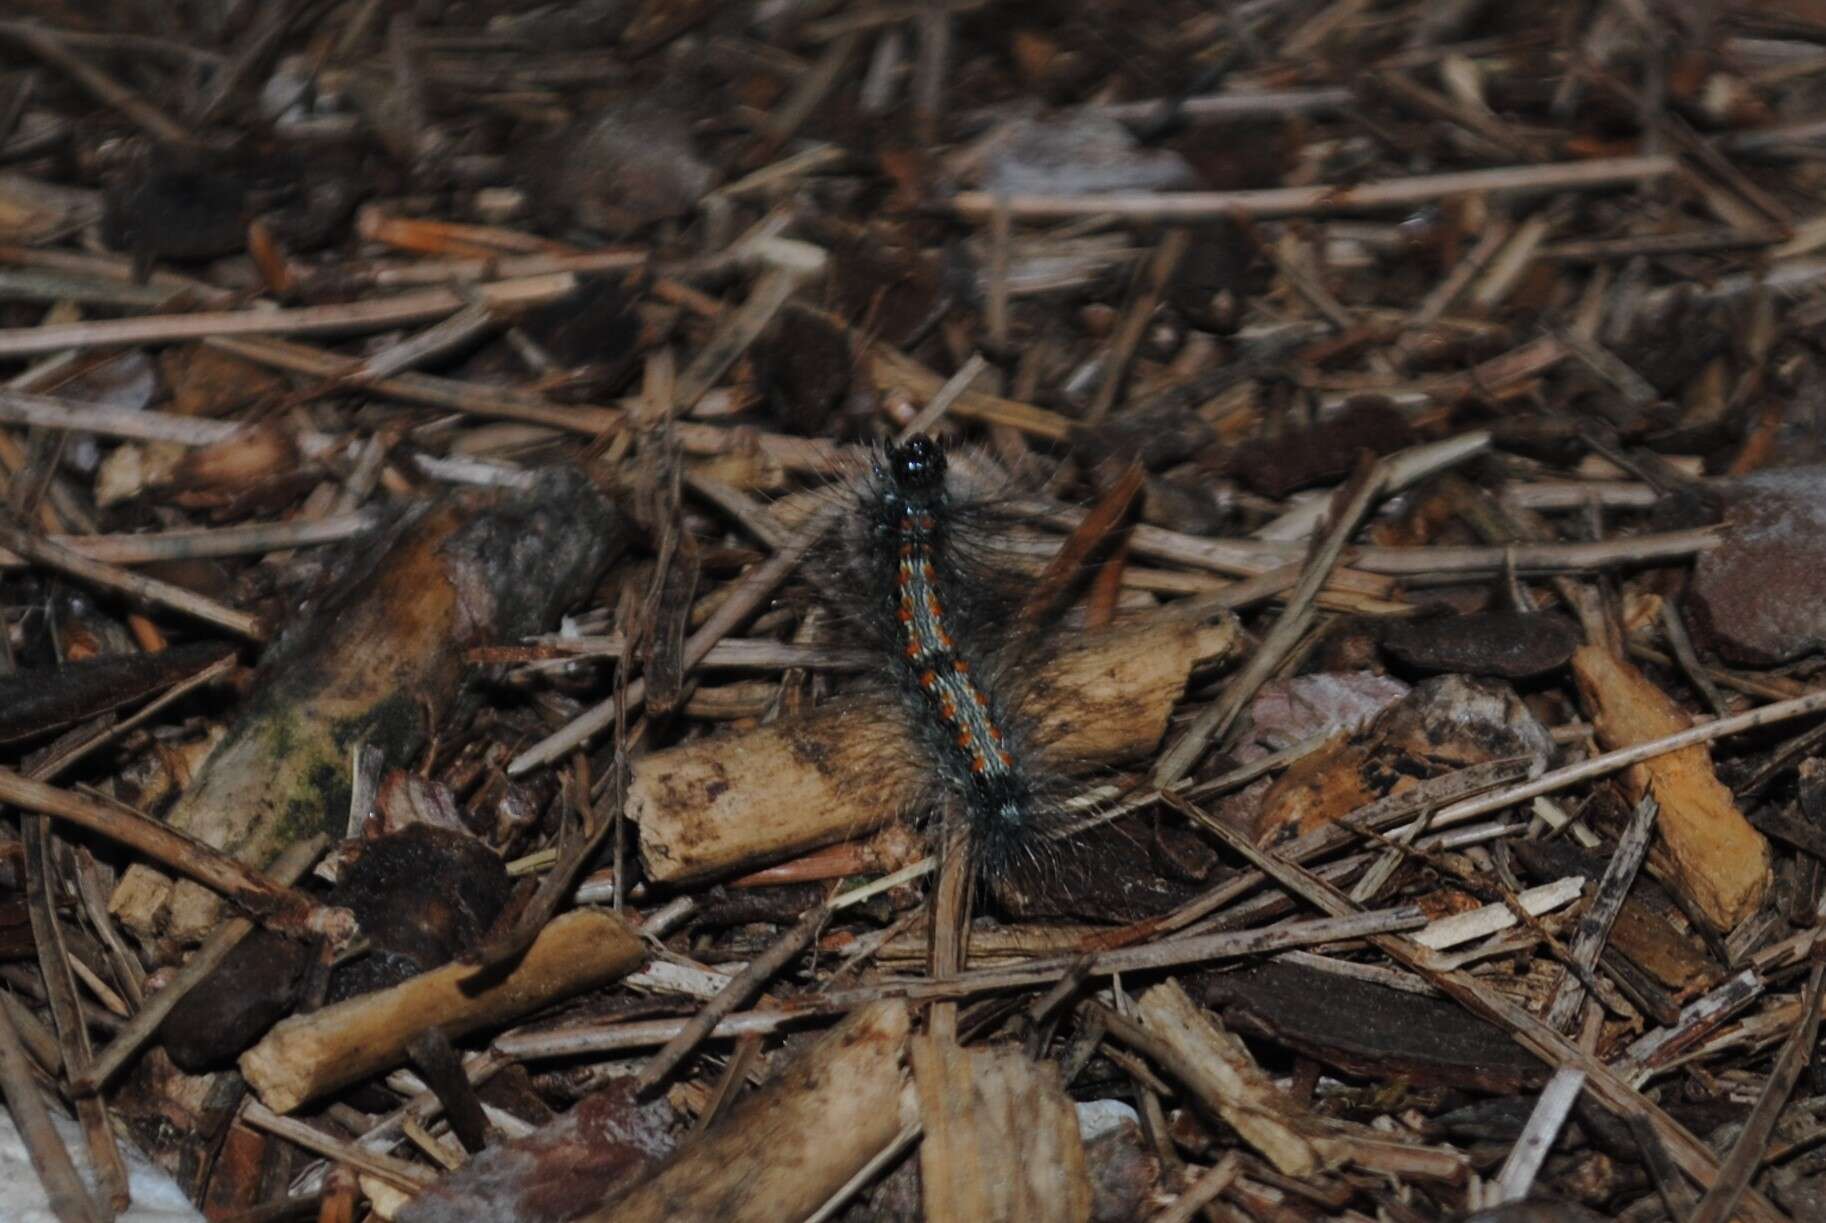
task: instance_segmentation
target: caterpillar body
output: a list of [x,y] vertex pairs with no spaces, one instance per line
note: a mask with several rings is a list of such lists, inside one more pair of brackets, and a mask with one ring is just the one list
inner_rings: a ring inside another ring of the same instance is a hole
[[861,529],[856,532],[852,569],[860,581],[876,646],[892,659],[891,668],[909,728],[938,784],[932,788],[960,805],[969,823],[974,857],[989,882],[1013,861],[1034,854],[1045,786],[1032,733],[1019,713],[1022,663],[1031,642],[1014,628],[1013,606],[1006,596],[1007,576],[985,560],[984,511],[962,503],[954,492],[943,447],[922,434],[884,449],[858,491]]

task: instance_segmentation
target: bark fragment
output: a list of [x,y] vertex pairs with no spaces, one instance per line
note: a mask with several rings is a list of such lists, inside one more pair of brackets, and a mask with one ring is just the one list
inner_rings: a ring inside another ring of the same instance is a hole
[[[556,470],[528,493],[466,493],[449,496],[423,509],[364,559],[320,608],[310,609],[261,667],[249,703],[167,817],[169,823],[253,865],[265,865],[292,842],[324,831],[339,836],[347,820],[351,751],[364,744],[381,749],[387,768],[408,763],[458,696],[467,672],[464,651],[475,645],[514,640],[547,627],[559,612],[585,595],[624,539],[621,519],[598,492],[574,471]],[[166,933],[184,942],[203,936],[216,922],[217,905],[203,890],[179,884],[172,899]],[[136,865],[122,885],[135,886]]]
[[[1770,853],[1767,841],[1740,813],[1729,790],[1718,781],[1706,747],[1694,746],[1653,758],[1629,769],[1622,777],[1631,802],[1652,791],[1659,805],[1660,859],[1673,886],[1685,894],[1705,921],[1717,931],[1729,931],[1758,907],[1770,881]],[[1636,668],[1597,646],[1584,646],[1573,657],[1574,674],[1602,743],[1608,750],[1665,736],[1689,728],[1691,719]]]
[[930,1034],[915,1039],[910,1050],[925,1131],[919,1155],[926,1218],[937,1223],[993,1223],[1041,1218],[1079,1223],[1090,1218],[1092,1197],[1076,1115],[1064,1093],[1056,1065],[1037,1065],[1015,1048],[964,1048]]
[[[849,701],[804,718],[774,723],[746,733],[691,743],[636,760],[629,786],[629,816],[639,825],[641,852],[651,878],[672,882],[758,864],[866,832],[909,810],[926,792],[926,781],[895,740],[897,707],[886,698]],[[1064,759],[1106,764],[1147,751],[1157,743],[1194,663],[1225,654],[1234,638],[1226,628],[1205,629],[1179,622],[1153,622],[1092,634],[1053,661],[1034,686],[1026,713],[1043,725],[1039,735]]]
[[914,1113],[910,1095],[903,1097],[904,1059],[910,1019],[905,1001],[887,1000],[860,1008],[782,1071],[774,1081],[737,1104],[721,1122],[696,1141],[684,1147],[617,1198],[585,1216],[587,1223],[664,1223],[677,1219],[715,1219],[730,1223],[764,1223],[809,1215],[894,1138]]

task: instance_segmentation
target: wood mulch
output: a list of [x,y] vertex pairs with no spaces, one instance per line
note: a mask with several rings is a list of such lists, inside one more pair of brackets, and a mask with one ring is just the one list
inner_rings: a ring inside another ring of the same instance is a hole
[[[1826,7],[1812,0],[1722,4],[919,0],[15,3],[0,22],[0,1153],[30,1174],[0,1188],[1,1217],[563,1223],[573,1220],[1806,1220],[1826,1217],[1826,1080],[1813,1059],[1826,992],[1826,348]],[[904,508],[915,482],[922,435],[948,463],[944,499]]]

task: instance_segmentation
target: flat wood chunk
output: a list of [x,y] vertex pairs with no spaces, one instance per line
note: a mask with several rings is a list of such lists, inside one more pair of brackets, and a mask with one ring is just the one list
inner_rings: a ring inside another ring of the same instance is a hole
[[1309,1178],[1319,1170],[1320,1158],[1317,1149],[1296,1123],[1301,1113],[1258,1065],[1243,1043],[1214,1016],[1195,1003],[1176,981],[1169,981],[1145,991],[1138,1001],[1137,1012],[1141,1024],[1176,1054],[1175,1073],[1192,1076],[1198,1081],[1189,1084],[1201,1100],[1209,1101],[1228,1125],[1286,1176]]
[[1452,1002],[1304,968],[1272,962],[1210,979],[1206,997],[1208,1004],[1221,1011],[1231,1027],[1268,1038],[1336,1069],[1380,1081],[1401,1077],[1418,1086],[1451,1086],[1507,1094],[1544,1083],[1548,1070],[1498,1028],[1471,1015]]
[[1340,738],[1293,762],[1266,790],[1255,825],[1255,838],[1266,845],[1334,823],[1360,808],[1414,785],[1413,777],[1393,776],[1375,764],[1367,747]]
[[995,1223],[1030,1220],[1089,1221],[1092,1196],[1075,1110],[1064,1092],[1057,1065],[1035,1063],[1014,1047],[966,1048],[928,1033],[912,1041],[911,1054],[924,1134],[920,1149],[920,1169],[927,1223]]
[[1501,680],[1447,674],[1430,678],[1380,710],[1366,727],[1293,763],[1266,791],[1255,824],[1256,839],[1264,845],[1318,830],[1373,802],[1411,790],[1419,780],[1484,762],[1515,756],[1532,756],[1544,762],[1553,750],[1550,737],[1511,687]]
[[[1702,940],[1683,925],[1674,924],[1678,909],[1658,883],[1640,874],[1614,919],[1607,945],[1682,999],[1696,995],[1718,983],[1726,974],[1722,965],[1711,957]],[[1578,873],[1595,880],[1603,875],[1606,859],[1562,840],[1518,843],[1515,853],[1533,877],[1544,881]]]
[[904,1056],[911,1021],[905,1000],[889,999],[859,1008],[761,1088],[743,1098],[710,1130],[669,1157],[621,1195],[581,1218],[577,1223],[669,1223],[673,1220],[716,1220],[720,1223],[763,1223],[808,1217],[888,1144],[912,1118],[909,1091],[903,1104]]
[[[1631,803],[1652,792],[1659,805],[1658,824],[1663,852],[1657,855],[1671,883],[1690,899],[1700,916],[1718,931],[1727,931],[1757,909],[1771,880],[1769,844],[1737,808],[1729,790],[1717,780],[1707,748],[1697,745],[1650,759],[1624,772],[1623,779]],[[1691,718],[1636,668],[1596,646],[1584,646],[1573,655],[1574,674],[1601,743],[1608,751],[1670,735],[1691,727]]]

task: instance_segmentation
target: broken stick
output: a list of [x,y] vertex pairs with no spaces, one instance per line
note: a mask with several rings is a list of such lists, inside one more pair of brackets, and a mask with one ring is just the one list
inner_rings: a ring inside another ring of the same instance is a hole
[[313,1099],[404,1062],[414,1037],[435,1027],[453,1039],[482,1028],[503,1024],[555,1001],[604,984],[636,968],[646,957],[641,941],[620,918],[596,910],[576,910],[548,924],[512,971],[488,979],[472,965],[455,963],[412,977],[403,983],[281,1022],[239,1060],[242,1073],[264,1103],[276,1112],[286,1113]]
[[[471,646],[519,638],[547,627],[560,611],[585,596],[625,536],[620,518],[587,480],[572,470],[546,472],[528,493],[464,493],[443,498],[372,550],[343,587],[274,649],[253,696],[167,817],[170,826],[257,867],[271,862],[291,844],[319,833],[343,834],[350,796],[350,750],[364,742],[383,751],[385,768],[407,763],[455,700],[469,671],[464,652]],[[197,941],[218,923],[218,905],[200,889],[180,884],[172,896],[165,934],[181,942]],[[138,865],[122,881],[123,891],[157,886]]]
[[[868,728],[898,724],[892,698],[860,698],[831,706],[809,717],[771,724],[746,733],[686,744],[633,762],[627,810],[639,828],[640,847],[650,878],[668,883],[753,866],[867,832],[910,809],[924,792],[919,771],[884,758],[880,733],[858,733]],[[1153,750],[1195,664],[1227,655],[1238,639],[1233,621],[1210,627],[1162,616],[1090,633],[1047,665],[1022,709],[1061,758],[1094,766],[1131,758]]]

